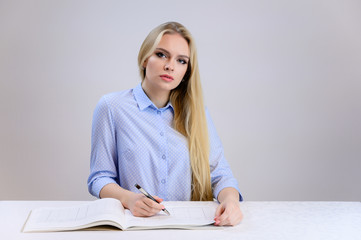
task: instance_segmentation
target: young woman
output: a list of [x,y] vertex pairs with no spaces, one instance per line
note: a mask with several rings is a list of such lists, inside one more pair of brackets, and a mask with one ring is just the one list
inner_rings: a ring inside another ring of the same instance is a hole
[[136,216],[152,216],[165,207],[147,198],[134,187],[136,183],[144,188],[158,200],[211,201],[216,198],[220,204],[216,212],[215,225],[236,225],[242,220],[242,214],[239,207],[239,203],[242,199],[238,187],[223,153],[223,148],[212,121],[204,106],[195,45],[192,37],[187,29],[179,23],[173,22],[168,22],[152,30],[142,44],[138,57],[138,63],[142,82],[134,89],[108,94],[102,97],[96,107],[93,118],[91,156],[91,171],[88,181],[89,192],[94,196],[102,198],[109,197],[118,199]]

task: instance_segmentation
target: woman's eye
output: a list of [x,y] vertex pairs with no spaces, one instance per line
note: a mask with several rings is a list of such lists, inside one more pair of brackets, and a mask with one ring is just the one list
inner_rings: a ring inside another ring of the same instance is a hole
[[157,52],[156,55],[161,58],[167,57],[161,52]]
[[182,64],[187,64],[187,61],[183,59],[179,59],[178,61]]

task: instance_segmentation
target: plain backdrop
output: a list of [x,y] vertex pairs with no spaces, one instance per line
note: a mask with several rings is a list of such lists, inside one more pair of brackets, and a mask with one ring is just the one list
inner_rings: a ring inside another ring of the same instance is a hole
[[181,1],[139,0],[134,1],[24,0],[0,0],[0,200],[83,200],[94,199],[88,192],[86,183],[89,171],[91,122],[94,107],[102,95],[135,87],[140,81],[137,65],[137,55],[141,44],[151,29],[167,21],[177,21],[185,25],[192,33],[196,41],[205,100],[225,149],[225,154],[246,200],[326,200],[361,201],[361,1],[346,0],[262,1],[257,0],[235,1],[203,1],[185,0]]

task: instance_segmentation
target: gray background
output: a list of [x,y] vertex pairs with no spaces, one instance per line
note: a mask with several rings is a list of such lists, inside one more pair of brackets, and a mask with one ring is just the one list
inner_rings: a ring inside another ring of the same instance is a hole
[[198,49],[200,68],[206,102],[223,143],[226,155],[246,200],[332,200],[361,201],[361,162],[361,2],[348,0],[330,1],[311,0],[299,1],[197,1],[191,0],[173,1],[9,1],[0,0],[0,200],[42,200],[81,200],[94,199],[88,194],[86,183],[89,172],[90,140],[92,113],[99,98],[106,93],[132,88],[140,81],[137,68],[137,54],[142,42],[150,30],[161,23],[172,20],[181,22],[193,33]]

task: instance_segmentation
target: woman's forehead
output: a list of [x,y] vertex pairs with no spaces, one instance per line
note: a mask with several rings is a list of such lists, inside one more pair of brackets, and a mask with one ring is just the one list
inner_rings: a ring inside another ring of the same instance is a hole
[[190,51],[189,46],[187,41],[184,37],[179,34],[164,34],[161,39],[156,48],[160,48],[165,50],[169,52],[170,54],[175,55],[181,55],[189,57]]

